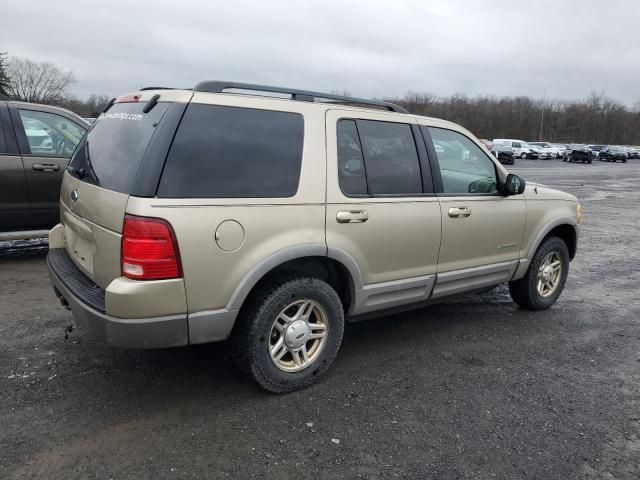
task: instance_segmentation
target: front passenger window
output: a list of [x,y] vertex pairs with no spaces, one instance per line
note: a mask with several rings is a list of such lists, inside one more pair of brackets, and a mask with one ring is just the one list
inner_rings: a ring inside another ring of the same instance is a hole
[[443,185],[443,194],[497,194],[497,180],[495,166],[489,157],[472,141],[467,137],[457,132],[445,129],[429,127],[429,132],[433,141],[440,169]]
[[83,137],[86,130],[73,122],[62,116],[46,112],[20,109],[19,112],[29,146],[31,155],[35,156],[54,157],[70,157],[75,149],[76,146]]

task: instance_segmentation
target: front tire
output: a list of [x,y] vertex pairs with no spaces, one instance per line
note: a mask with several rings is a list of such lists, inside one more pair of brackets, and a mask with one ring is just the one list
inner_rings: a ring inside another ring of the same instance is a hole
[[525,160],[527,157],[526,153],[522,153],[520,157],[521,159]]
[[513,301],[523,308],[530,310],[539,310],[546,309],[554,305],[562,292],[568,274],[570,257],[567,245],[560,237],[551,236],[542,242],[532,259],[526,274],[522,279],[509,282],[509,290]]
[[256,290],[242,309],[232,336],[235,361],[242,371],[253,379],[264,389],[276,393],[288,392],[303,388],[316,381],[332,364],[341,344],[344,328],[344,315],[342,303],[336,291],[327,283],[317,278],[300,276],[279,276],[267,282]]

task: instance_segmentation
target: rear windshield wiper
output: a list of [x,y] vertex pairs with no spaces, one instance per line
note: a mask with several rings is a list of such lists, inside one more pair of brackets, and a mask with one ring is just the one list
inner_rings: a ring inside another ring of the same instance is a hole
[[150,112],[153,108],[158,102],[160,95],[158,94],[154,94],[144,106],[142,112],[146,114],[146,113]]

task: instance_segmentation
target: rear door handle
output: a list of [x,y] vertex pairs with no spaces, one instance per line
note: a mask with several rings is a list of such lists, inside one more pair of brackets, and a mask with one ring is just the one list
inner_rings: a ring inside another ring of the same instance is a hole
[[467,207],[451,207],[453,208],[449,208],[448,213],[449,217],[455,218],[459,218],[468,217],[471,215],[471,209]]
[[338,223],[363,223],[367,221],[369,217],[367,212],[362,210],[352,210],[348,211],[338,211],[336,215],[336,219]]
[[32,165],[32,169],[35,171],[58,171],[61,167],[57,164],[42,164],[36,163]]

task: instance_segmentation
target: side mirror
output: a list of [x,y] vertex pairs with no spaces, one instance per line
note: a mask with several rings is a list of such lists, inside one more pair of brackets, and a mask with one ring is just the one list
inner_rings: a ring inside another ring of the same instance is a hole
[[509,196],[511,195],[522,194],[525,190],[526,183],[524,179],[514,174],[508,174],[506,178],[505,182],[503,186],[503,191],[505,195]]

